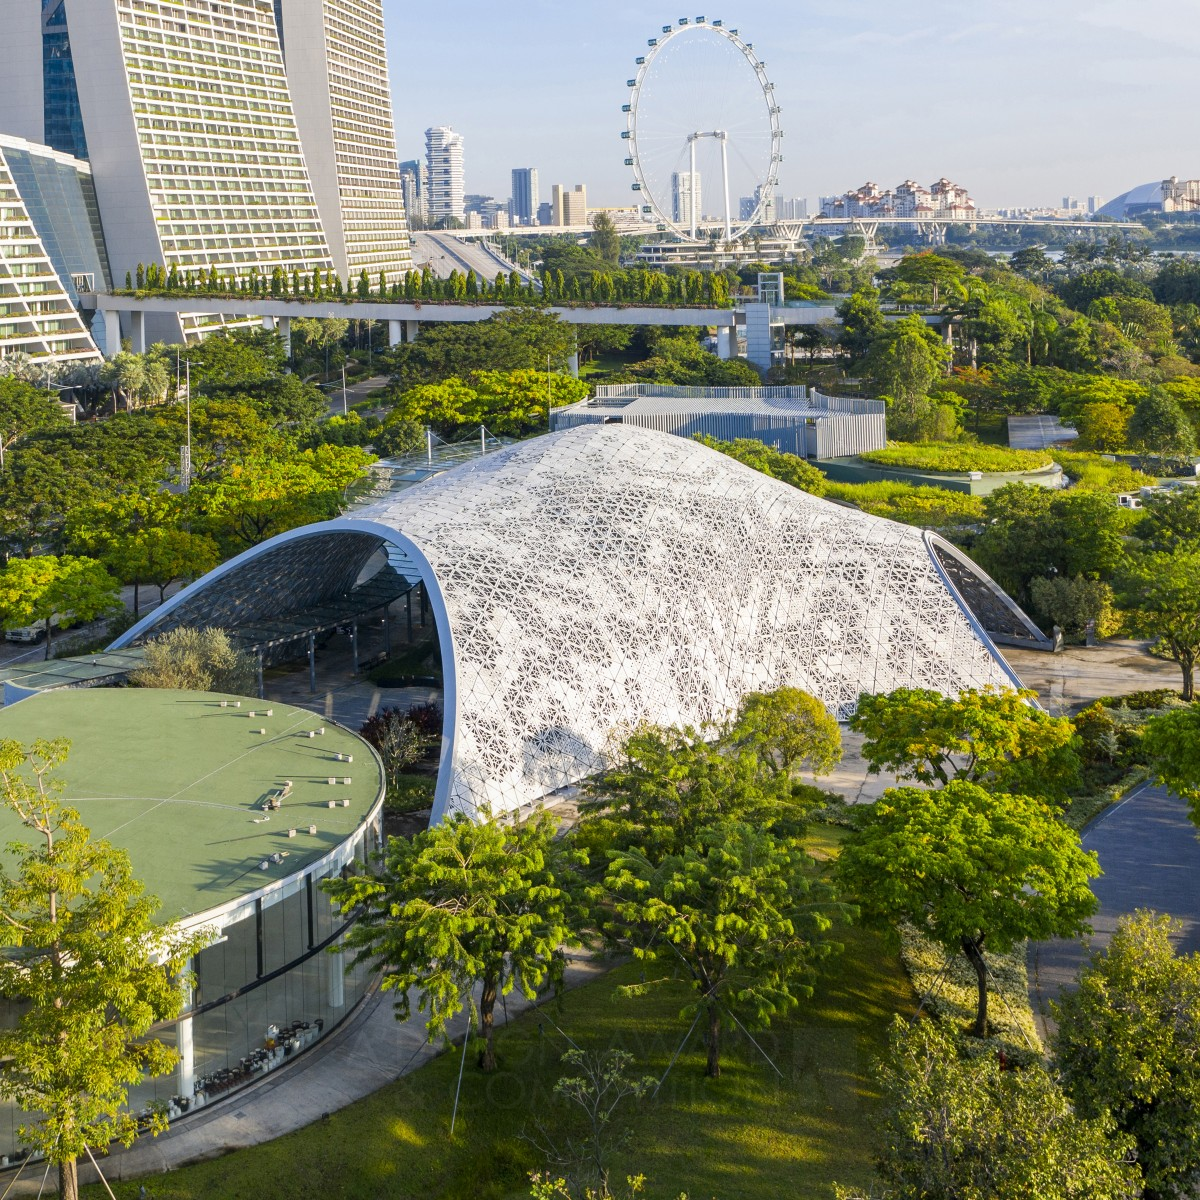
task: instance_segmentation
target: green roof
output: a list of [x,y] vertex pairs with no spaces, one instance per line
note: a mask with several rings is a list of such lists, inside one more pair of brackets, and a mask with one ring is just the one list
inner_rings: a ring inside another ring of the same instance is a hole
[[[78,810],[92,834],[128,851],[137,876],[162,902],[161,917],[173,920],[212,909],[294,873],[330,853],[363,823],[382,795],[383,779],[377,756],[360,737],[310,712],[278,703],[206,693],[127,688],[50,691],[0,710],[0,737],[28,744],[37,738],[67,737],[71,753],[56,775],[65,783],[63,800]],[[11,811],[0,808],[0,845],[32,839]],[[263,799],[290,780],[293,788],[278,810],[263,811]],[[352,756],[352,762],[336,760],[338,753]],[[307,736],[324,727],[324,735]]]

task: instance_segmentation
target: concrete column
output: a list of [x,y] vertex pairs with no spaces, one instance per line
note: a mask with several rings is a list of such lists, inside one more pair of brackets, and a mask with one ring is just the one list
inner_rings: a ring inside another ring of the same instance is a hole
[[265,699],[264,672],[264,655],[261,649],[257,652],[257,673],[258,695],[260,699]]
[[316,693],[315,646],[315,636],[311,631],[307,637],[307,651],[309,670],[310,693]]
[[385,654],[390,656],[391,650],[391,623],[390,606],[384,608],[383,612],[384,624],[384,644]]
[[407,636],[408,643],[411,645],[414,640],[413,615],[412,607],[412,588],[405,594],[406,608]]
[[331,1008],[335,1010],[342,1008],[345,1003],[345,955],[340,945],[330,953],[329,1003]]
[[737,357],[737,348],[736,327],[731,325],[718,327],[717,332],[717,350],[718,358],[722,360],[729,360]]
[[402,343],[402,335],[404,322],[397,320],[388,320],[388,341],[389,347],[393,348]]
[[261,318],[262,328],[267,331],[274,331],[276,327],[276,320],[274,316],[266,315]]
[[278,319],[276,327],[283,345],[286,361],[290,362],[292,358],[291,317],[283,317]]
[[180,1019],[177,1024],[177,1050],[179,1057],[177,1072],[177,1092],[179,1096],[191,1100],[195,1090],[195,1058],[193,1034],[193,1019]]
[[120,317],[118,312],[110,310],[101,310],[100,315],[103,319],[103,352],[106,358],[113,358],[121,351],[121,340]]
[[570,357],[569,362],[569,370],[572,377],[578,379],[579,375],[579,357],[577,349]]
[[406,343],[411,343],[416,341],[419,335],[419,321],[404,321],[405,331],[405,338],[404,339]]
[[133,352],[141,354],[146,352],[145,315],[144,311],[134,311],[130,314],[131,320],[131,339]]
[[357,675],[359,670],[358,621],[353,621],[351,627],[352,651],[352,674]]

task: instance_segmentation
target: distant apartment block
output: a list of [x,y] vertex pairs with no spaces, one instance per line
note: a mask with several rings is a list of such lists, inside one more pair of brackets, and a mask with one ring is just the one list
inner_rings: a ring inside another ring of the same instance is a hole
[[537,215],[538,225],[547,226],[554,224],[554,209],[552,204],[548,201],[544,201],[538,205]]
[[539,206],[539,181],[537,168],[517,168],[512,170],[512,193],[511,216],[515,224],[532,225],[536,222]]
[[108,287],[108,274],[99,227],[99,219],[88,164],[22,139],[0,135],[0,358],[19,353],[58,362],[98,361],[100,353],[76,307],[79,291]]
[[451,220],[462,222],[465,216],[464,193],[464,139],[449,127],[432,127],[426,131],[427,173],[427,195],[426,202],[427,218],[432,226],[444,226]]
[[1194,213],[1200,210],[1200,179],[1180,180],[1173,176],[1162,182],[1162,209],[1163,213],[1186,212]]
[[552,224],[565,227],[587,227],[588,221],[586,187],[581,183],[568,191],[562,185],[554,184],[552,190]]
[[753,196],[739,198],[738,219],[744,222],[753,220],[757,211],[757,220],[759,224],[773,224],[777,219],[776,201],[773,193],[767,196],[764,203],[763,194],[763,188],[759,184]]
[[374,281],[380,272],[394,278],[412,268],[411,252],[397,156],[384,27],[382,0],[276,0],[275,6],[298,130],[335,270],[346,279],[355,279],[365,269]]
[[783,221],[799,221],[808,219],[808,203],[806,198],[780,198],[775,200],[777,219]]
[[406,212],[410,220],[414,218],[424,221],[426,214],[426,166],[422,160],[407,160],[399,164],[401,188]]
[[820,212],[823,217],[904,218],[916,219],[957,218],[969,219],[977,214],[976,204],[965,189],[943,177],[927,188],[909,179],[890,190],[881,190],[873,181],[841,196],[822,198]]

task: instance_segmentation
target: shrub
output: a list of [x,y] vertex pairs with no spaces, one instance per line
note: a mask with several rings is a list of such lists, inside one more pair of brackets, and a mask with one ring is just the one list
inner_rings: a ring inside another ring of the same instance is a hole
[[1153,485],[1156,481],[1154,477],[1137,470],[1128,464],[1107,459],[1098,454],[1075,451],[1056,451],[1054,456],[1069,478],[1073,487],[1083,490],[1115,492],[1136,492],[1140,487]]
[[933,486],[907,484],[897,481],[881,481],[859,484],[829,482],[826,491],[826,498],[846,501],[873,515],[915,526],[937,528],[974,523],[983,519],[982,499],[965,493],[953,492]]
[[428,746],[429,740],[418,724],[398,708],[384,708],[368,719],[359,730],[360,736],[376,748],[383,763],[388,785],[389,794],[406,768],[422,758]]
[[724,442],[699,434],[696,440],[760,472],[815,495],[825,495],[827,482],[823,473],[799,456],[778,450],[754,439],[742,438],[729,442]]
[[257,693],[255,659],[247,652],[236,648],[224,630],[215,628],[198,629],[181,626],[147,643],[144,649],[144,666],[130,676],[130,682],[139,687],[220,692],[245,695]]
[[1154,710],[1184,706],[1184,702],[1176,690],[1168,688],[1135,691],[1123,696],[1107,696],[1099,698],[1095,703],[1105,708],[1114,709],[1123,709],[1139,711]]
[[862,461],[879,465],[923,470],[959,473],[974,471],[993,472],[1017,472],[1038,470],[1049,466],[1055,460],[1051,454],[1043,451],[1019,450],[987,445],[966,443],[944,443],[910,444],[892,444],[881,450],[865,452],[859,456]]
[[440,738],[443,727],[443,711],[441,705],[431,702],[429,703],[412,705],[407,712],[407,718],[421,731],[422,735],[428,738]]

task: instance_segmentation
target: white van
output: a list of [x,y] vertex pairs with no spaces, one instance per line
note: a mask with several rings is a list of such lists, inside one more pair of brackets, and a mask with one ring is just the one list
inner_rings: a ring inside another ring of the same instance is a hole
[[[5,632],[5,639],[11,642],[25,644],[34,644],[40,642],[46,635],[45,621],[39,621],[32,625],[16,628]],[[55,632],[70,628],[74,623],[75,619],[72,613],[60,614],[55,613],[50,617],[50,622]]]

